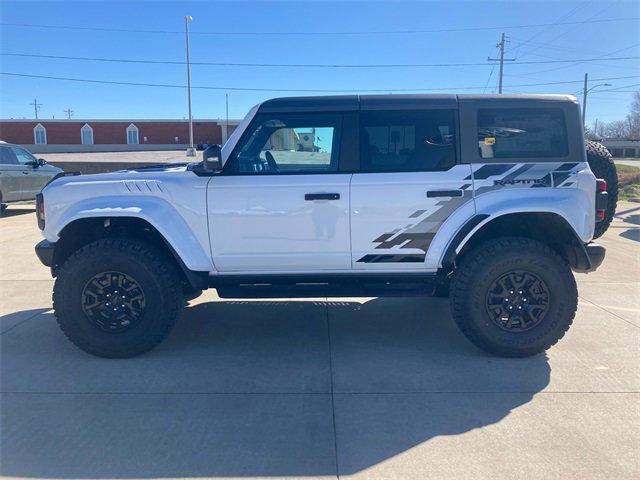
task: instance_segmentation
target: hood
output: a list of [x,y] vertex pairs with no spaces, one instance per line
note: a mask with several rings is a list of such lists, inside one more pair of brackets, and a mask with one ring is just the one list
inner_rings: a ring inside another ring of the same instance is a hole
[[162,164],[145,166],[109,172],[93,174],[81,174],[77,172],[67,172],[63,175],[59,175],[46,186],[46,188],[55,187],[66,185],[91,184],[95,185],[102,184],[110,184],[127,181],[166,180],[170,177],[184,177],[184,174],[195,175],[187,171],[189,164],[185,163],[174,163],[172,164]]
[[174,163],[158,164],[139,167],[125,169],[112,172],[107,173],[137,172],[155,172],[178,171],[185,171],[189,164],[185,162],[183,163]]

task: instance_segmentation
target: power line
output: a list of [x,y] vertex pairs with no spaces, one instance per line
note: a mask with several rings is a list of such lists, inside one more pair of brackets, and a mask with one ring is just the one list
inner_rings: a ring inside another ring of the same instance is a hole
[[[310,64],[288,63],[250,63],[228,62],[190,62],[191,65],[210,66],[280,68],[413,68],[436,67],[453,67],[486,66],[486,62],[429,63],[399,64]],[[148,64],[185,65],[186,61],[125,59],[100,57],[86,57],[17,53],[0,52],[2,56],[37,58],[47,59],[89,61],[115,63]],[[640,59],[640,56],[627,56],[624,57],[590,58],[529,61],[515,61],[510,64],[519,65],[550,64],[582,62],[634,60]]]
[[[312,92],[335,93],[383,92],[447,91],[470,90],[481,90],[483,86],[478,86],[461,87],[407,88],[354,89],[303,89],[269,88],[235,87],[213,86],[192,86],[193,89],[241,91],[284,92],[314,93]],[[85,79],[16,73],[14,72],[0,72],[0,75],[28,78],[46,79],[86,83],[134,86],[165,87],[163,88],[187,88],[187,85],[173,84],[147,83]],[[573,81],[567,81],[511,85],[512,88],[522,87],[560,85],[580,83],[584,80],[575,80]],[[613,77],[593,79],[593,81],[599,81],[640,78],[640,74],[635,76]]]
[[[371,31],[341,31],[331,32],[327,31],[305,32],[241,32],[225,31],[189,32],[193,35],[222,36],[305,36],[324,35],[329,36],[333,35],[340,36],[381,35],[439,33],[496,30],[531,28],[568,25],[578,25],[596,23],[603,23],[623,21],[637,21],[640,17],[621,17],[615,18],[578,21],[498,26],[486,26],[456,27],[437,29],[393,30]],[[0,26],[51,29],[58,29],[88,31],[96,31],[126,33],[167,34],[183,34],[184,32],[176,30],[148,30],[121,28],[115,28],[69,25],[51,25],[5,22],[0,22]]]
[[[575,54],[577,53],[584,54],[585,50],[583,49],[578,49],[545,42],[527,42],[529,45],[541,47],[547,49],[563,51],[568,52]],[[517,37],[509,36],[514,44],[518,47],[524,45],[525,41]],[[591,54],[595,54],[604,57],[605,53],[601,51],[595,51],[592,49],[587,49]],[[639,46],[637,43],[620,50],[618,51],[630,49]]]
[[[532,72],[528,72],[529,75],[534,75],[542,73],[546,73],[564,69],[574,66],[576,66],[582,62],[578,60],[572,60],[572,62],[568,65]],[[630,46],[615,50],[603,55],[598,61],[602,61],[606,58],[614,58],[610,55],[614,55],[620,52],[625,51],[640,45],[640,44],[635,44]]]
[[[496,64],[492,64],[492,67],[486,82],[484,87],[482,91],[483,95],[485,93],[488,86],[490,82],[494,72]],[[490,57],[490,56],[491,55],[487,56]]]
[[532,42],[530,41],[539,36],[543,33],[550,28],[560,24],[561,21],[569,18],[572,14],[583,6],[587,5],[592,2],[588,1],[579,4],[571,10],[560,17],[554,22],[550,25],[535,33],[525,41],[519,44],[517,48],[516,55],[520,54],[520,48],[524,45]]
[[[589,22],[600,15],[602,13],[610,9],[612,5],[619,2],[621,0],[617,0],[617,2],[615,1],[611,4],[607,4],[607,6],[587,18],[584,22]],[[573,27],[565,29],[558,35],[557,35],[547,42],[552,43],[561,37],[566,35],[570,32],[576,28],[575,24]],[[535,47],[529,54],[540,49],[541,47]],[[525,54],[526,56],[526,51]]]

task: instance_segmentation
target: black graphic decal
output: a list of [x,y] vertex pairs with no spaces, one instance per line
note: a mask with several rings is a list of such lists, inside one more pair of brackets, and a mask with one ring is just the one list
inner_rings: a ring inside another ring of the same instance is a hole
[[[476,180],[481,180],[486,179],[491,176],[499,175],[505,173],[515,166],[515,164],[490,164],[484,165],[476,171],[474,172],[473,177]],[[465,180],[470,180],[472,176],[468,176]]]
[[426,259],[424,254],[403,254],[399,255],[387,254],[381,254],[379,255],[371,254],[365,256],[358,260],[358,262],[365,263],[413,263],[422,262]]

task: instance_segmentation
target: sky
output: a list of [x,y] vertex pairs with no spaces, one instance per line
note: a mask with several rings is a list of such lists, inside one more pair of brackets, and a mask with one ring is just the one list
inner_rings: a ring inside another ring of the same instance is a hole
[[[229,118],[242,118],[253,105],[268,98],[301,95],[335,94],[323,90],[343,90],[347,93],[451,93],[496,93],[499,68],[487,57],[498,58],[497,44],[503,30],[508,40],[505,57],[517,59],[504,65],[504,93],[568,93],[581,97],[583,74],[589,73],[590,87],[607,82],[589,92],[587,123],[620,119],[626,115],[634,90],[640,89],[640,1],[489,2],[485,1],[411,2],[182,2],[121,1],[41,2],[0,0],[0,72],[97,81],[179,85],[171,87],[107,84],[0,75],[0,118],[34,118],[34,98],[41,104],[39,118],[66,118],[65,109],[73,109],[75,119],[104,118],[187,118],[187,104],[185,52],[185,14],[194,17],[190,25],[191,62],[220,63],[355,65],[457,64],[474,63],[479,65],[357,68],[191,65],[193,118],[225,118],[225,95],[228,95]],[[14,54],[173,62],[177,64],[158,64],[27,57]],[[607,60],[620,57],[637,57],[623,60]]]

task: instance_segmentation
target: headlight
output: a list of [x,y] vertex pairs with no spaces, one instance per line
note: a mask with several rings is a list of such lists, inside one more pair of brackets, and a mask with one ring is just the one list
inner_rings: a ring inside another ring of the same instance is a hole
[[43,195],[40,193],[36,195],[36,214],[38,227],[43,231],[45,227],[45,209]]

